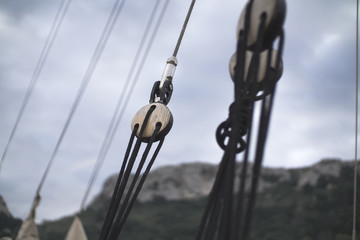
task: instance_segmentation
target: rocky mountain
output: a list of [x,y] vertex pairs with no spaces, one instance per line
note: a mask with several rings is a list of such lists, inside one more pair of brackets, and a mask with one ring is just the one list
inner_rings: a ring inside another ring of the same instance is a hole
[[[138,197],[138,201],[142,203],[152,201],[159,198],[169,201],[180,200],[188,200],[199,199],[207,196],[211,188],[217,172],[217,166],[205,163],[191,163],[174,166],[167,166],[156,169],[150,173]],[[328,177],[326,176],[338,177],[340,173],[342,166],[353,164],[339,161],[341,160],[332,160],[328,159],[320,162],[312,166],[296,169],[274,168],[262,168],[262,176],[259,181],[258,192],[262,192],[282,182],[290,181],[292,177],[296,177],[296,188],[299,189],[307,185],[315,186],[321,177]],[[90,207],[95,208],[100,204],[111,198],[115,184],[117,179],[117,175],[113,175],[107,179],[103,186],[103,189],[90,205]],[[240,176],[241,164],[237,164],[236,173]],[[235,182],[235,190],[239,183]],[[247,178],[251,177],[249,172]],[[293,172],[296,176],[291,176]]]
[[[326,159],[312,166],[294,169],[274,168],[263,168],[259,184],[257,201],[253,221],[253,231],[250,239],[275,240],[350,240],[352,228],[353,174],[353,163],[332,159]],[[134,239],[183,240],[194,239],[206,201],[217,171],[217,166],[203,163],[193,163],[162,167],[151,171],[122,233],[122,239],[130,240]],[[102,191],[97,195],[84,212],[79,215],[83,223],[89,239],[97,239],[110,200],[117,176],[111,176],[104,184]],[[73,215],[56,221],[46,222],[39,226],[41,239],[63,239],[73,219]],[[240,173],[241,165],[236,167],[236,172]]]
[[[183,164],[175,166],[169,166],[161,167],[150,172],[138,197],[138,202],[147,202],[152,201],[157,198],[161,198],[168,201],[179,200],[199,199],[207,195],[211,188],[217,169],[216,165],[212,165],[203,163],[192,163],[190,164]],[[107,179],[100,194],[98,195],[90,205],[92,207],[102,203],[104,199],[110,199],[117,179],[117,174]]]

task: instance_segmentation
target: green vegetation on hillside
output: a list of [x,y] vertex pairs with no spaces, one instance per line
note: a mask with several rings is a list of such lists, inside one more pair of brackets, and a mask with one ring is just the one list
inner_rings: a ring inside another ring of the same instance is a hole
[[[339,178],[322,176],[316,186],[307,185],[299,190],[297,186],[297,175],[295,171],[291,172],[292,178],[288,181],[284,181],[257,195],[257,202],[252,225],[251,240],[351,240],[352,224],[353,178],[353,169],[349,166],[343,166]],[[121,239],[132,240],[148,240],[152,239],[161,240],[193,240],[207,199],[192,201],[166,201],[158,198],[156,201],[136,204],[120,236]],[[98,238],[107,206],[105,202],[103,208],[96,210],[90,208],[80,215],[89,239],[94,240]],[[43,223],[39,228],[41,239],[63,240],[72,221],[70,217],[54,222]]]
[[[257,195],[257,200],[253,218],[250,240],[352,240],[353,186],[353,169],[350,164],[343,163],[339,177],[322,174],[315,185],[298,186],[299,176],[304,173],[305,169],[298,169],[288,170],[289,176],[286,180],[280,181],[279,176],[265,171],[261,178],[274,184]],[[206,202],[205,198],[197,200],[167,201],[159,197],[155,201],[143,203],[136,203],[121,234],[119,239],[132,240],[194,240]],[[79,215],[82,221],[89,240],[97,240],[99,235],[107,208],[108,202],[104,201],[103,204],[97,204],[95,208],[91,206]],[[39,226],[40,240],[63,240],[73,220],[73,215],[59,220],[44,223]],[[14,239],[21,223],[20,219],[14,219],[4,213],[0,213],[0,238],[4,236],[10,236]],[[357,223],[359,234],[357,240],[360,240],[360,227]],[[359,208],[356,216],[360,216]]]

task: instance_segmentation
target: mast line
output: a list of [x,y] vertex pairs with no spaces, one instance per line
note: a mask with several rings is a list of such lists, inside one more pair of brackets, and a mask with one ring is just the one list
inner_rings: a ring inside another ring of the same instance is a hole
[[358,81],[358,35],[359,25],[358,27],[359,11],[359,0],[357,0],[356,13],[356,93],[355,114],[355,149],[354,170],[354,193],[353,200],[353,229],[352,240],[356,240],[356,224],[357,196],[357,186],[358,166],[357,154],[358,140]]

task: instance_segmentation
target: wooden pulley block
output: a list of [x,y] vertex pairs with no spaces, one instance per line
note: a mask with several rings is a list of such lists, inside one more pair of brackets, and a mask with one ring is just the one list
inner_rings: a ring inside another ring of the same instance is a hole
[[142,137],[143,141],[146,142],[150,139],[154,132],[157,126],[160,125],[160,130],[156,136],[155,141],[157,141],[166,135],[170,130],[172,126],[173,122],[173,117],[170,111],[167,106],[161,103],[153,103],[147,105],[143,107],[137,112],[133,118],[131,124],[132,132],[137,124],[139,127],[135,135],[139,138],[140,136],[140,132],[146,116],[149,111],[153,110],[149,118],[144,130]]
[[[258,72],[257,81],[259,83],[263,81],[266,75],[269,50],[266,50],[260,53],[259,68]],[[277,80],[281,77],[283,70],[283,63],[281,58],[280,60],[279,67],[280,68],[276,70],[276,61],[278,57],[278,51],[274,50],[272,50],[271,55],[270,69],[277,72],[276,73]],[[234,82],[235,73],[236,59],[237,56],[235,52],[230,59],[229,65],[229,69],[230,75]],[[253,56],[253,52],[251,51],[246,51],[245,62],[245,75],[244,80],[245,82],[249,69],[251,60]]]
[[[258,28],[261,22],[262,15],[266,14],[266,20],[265,24],[264,33],[263,49],[265,48],[270,49],[274,40],[281,32],[283,24],[285,19],[286,9],[286,5],[285,0],[253,0],[251,10],[250,22],[247,43],[248,48],[252,50],[257,40],[258,36]],[[236,34],[237,34],[237,39],[239,39],[240,30],[244,30],[245,26],[245,20],[246,10],[249,2],[243,10],[241,14],[238,22]]]

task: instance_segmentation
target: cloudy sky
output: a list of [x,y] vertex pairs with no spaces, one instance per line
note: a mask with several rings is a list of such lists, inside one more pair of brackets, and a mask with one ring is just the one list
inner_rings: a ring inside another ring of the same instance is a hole
[[[354,156],[355,96],[355,51],[356,1],[344,0],[293,0],[287,2],[287,14],[285,26],[284,74],[278,84],[264,160],[264,165],[276,167],[294,167],[307,166],[327,157],[333,157],[349,160]],[[0,193],[5,199],[11,212],[17,217],[25,218],[28,213],[34,193],[47,164],[112,7],[114,0],[73,0],[26,109],[0,173]],[[228,108],[233,99],[232,83],[228,71],[228,60],[235,50],[235,32],[237,21],[246,1],[220,0],[197,1],[178,56],[178,66],[174,79],[174,92],[169,107],[174,116],[174,125],[166,140],[154,167],[196,161],[219,163],[222,153],[215,140],[215,131],[218,125],[227,118]],[[148,19],[156,1],[133,0],[127,1],[61,146],[42,192],[42,202],[38,209],[37,221],[56,218],[73,213],[78,210],[94,163]],[[0,134],[0,154],[4,150],[19,109],[56,12],[61,0],[0,0],[0,7]],[[91,195],[96,194],[107,177],[118,171],[130,133],[130,122],[137,110],[147,104],[153,83],[160,79],[166,60],[172,53],[190,2],[170,0],[169,7],[110,150]]]

